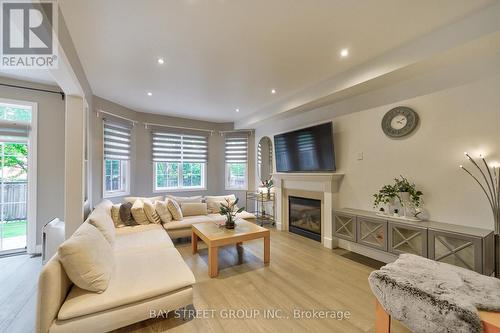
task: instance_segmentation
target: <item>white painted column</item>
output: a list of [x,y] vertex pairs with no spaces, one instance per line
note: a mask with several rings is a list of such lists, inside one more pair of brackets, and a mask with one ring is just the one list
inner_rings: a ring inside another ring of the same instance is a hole
[[83,98],[78,96],[66,96],[65,134],[65,200],[64,207],[65,235],[66,239],[70,237],[78,227],[82,224],[84,215],[84,175],[85,119],[85,111]]
[[274,211],[276,222],[276,229],[279,230],[284,230],[285,224],[283,220],[283,202],[282,204],[283,196],[283,192],[282,194],[283,188],[282,179],[276,177],[276,179],[274,179],[275,187],[275,213]]

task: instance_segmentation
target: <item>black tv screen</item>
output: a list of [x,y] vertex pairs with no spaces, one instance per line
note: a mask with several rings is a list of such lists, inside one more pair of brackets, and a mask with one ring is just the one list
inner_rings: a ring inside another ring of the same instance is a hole
[[327,123],[294,131],[274,136],[274,140],[277,172],[330,172],[335,171],[335,162],[333,138],[332,122]]

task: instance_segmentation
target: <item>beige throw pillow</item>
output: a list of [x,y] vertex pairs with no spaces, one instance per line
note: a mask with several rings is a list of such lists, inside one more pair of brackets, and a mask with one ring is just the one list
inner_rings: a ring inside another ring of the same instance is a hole
[[90,224],[91,224],[99,230],[110,244],[113,247],[115,240],[115,228],[114,223],[110,215],[107,215],[104,211],[97,209],[92,212],[89,216],[88,220]]
[[114,204],[111,209],[111,217],[115,226],[115,228],[120,228],[125,226],[125,225],[120,216],[120,210],[121,204]]
[[207,204],[205,203],[182,203],[181,206],[182,216],[186,216],[207,215]]
[[164,200],[166,201],[157,201],[156,204],[156,211],[158,214],[160,218],[162,223],[168,223],[172,221],[172,216],[167,206],[169,199]]
[[144,211],[149,222],[157,224],[161,223],[161,221],[160,217],[156,211],[156,204],[154,204],[150,201],[146,199],[146,200],[143,201],[144,205]]
[[180,221],[183,219],[183,215],[180,207],[178,203],[174,200],[169,200],[167,204],[168,209],[172,216],[174,220]]
[[98,204],[94,207],[94,211],[98,210],[102,210],[105,213],[111,216],[111,209],[113,205],[113,204],[110,200],[104,199]]
[[179,204],[188,203],[201,203],[202,201],[202,197],[200,196],[183,197],[179,197],[170,195],[167,195],[167,198],[175,201]]
[[144,225],[149,223],[149,221],[145,213],[144,208],[144,203],[141,199],[137,199],[133,204],[131,209],[131,213],[136,223]]
[[147,199],[154,203],[154,202],[163,200],[164,199],[163,196],[156,196],[154,197],[126,197],[123,199],[124,203],[125,203],[129,202],[133,204],[138,199],[144,200]]
[[114,266],[114,259],[111,246],[98,229],[88,223],[84,223],[79,227],[75,233],[58,248],[58,255],[68,277],[78,287],[89,291],[101,293],[107,289]]
[[206,196],[205,199],[207,204],[207,208],[209,213],[219,213],[220,209],[220,204],[222,203],[226,203],[226,199],[230,199],[230,202],[235,202],[236,198],[234,194],[230,194],[232,195],[216,196]]

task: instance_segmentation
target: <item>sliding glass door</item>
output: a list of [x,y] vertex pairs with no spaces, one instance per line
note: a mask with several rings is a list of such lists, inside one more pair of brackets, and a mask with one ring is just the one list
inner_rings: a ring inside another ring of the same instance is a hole
[[19,137],[14,141],[0,141],[0,254],[21,251],[25,251],[27,244],[27,210],[28,188],[28,147],[27,142],[22,142]]
[[[22,102],[0,99],[0,255],[26,251],[28,247],[33,253],[34,242],[36,236],[34,230],[36,218],[28,207],[28,201],[37,201],[32,198],[35,191],[29,191],[29,184],[36,184],[36,179],[32,178],[37,174],[32,172],[37,168],[33,164],[34,157],[31,151],[33,137],[36,141],[36,132],[33,136],[31,124],[35,105],[27,102]],[[30,169],[28,173],[28,164]]]

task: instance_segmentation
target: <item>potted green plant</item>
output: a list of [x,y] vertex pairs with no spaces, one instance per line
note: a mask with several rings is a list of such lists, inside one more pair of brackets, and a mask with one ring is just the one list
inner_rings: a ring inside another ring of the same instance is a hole
[[238,197],[234,202],[229,199],[225,199],[226,203],[221,203],[220,206],[220,212],[219,210],[220,215],[226,216],[225,228],[229,229],[233,229],[235,228],[235,224],[236,214],[241,212],[245,209],[244,207],[240,208],[236,207],[239,199]]
[[422,203],[422,198],[423,192],[416,189],[416,185],[413,183],[411,183],[403,176],[401,174],[399,178],[395,178],[395,186],[398,192],[398,196],[401,203],[405,208],[405,215],[407,206],[412,206],[415,212],[413,214],[416,218],[421,212],[420,207]]
[[[375,199],[374,202],[374,207],[380,207],[380,205],[387,205],[394,204],[395,199],[397,198],[399,202],[404,209],[405,217],[408,207],[413,207],[412,216],[417,217],[422,212],[421,209],[423,192],[417,189],[415,184],[410,182],[403,175],[398,178],[394,178],[394,185],[385,185],[380,189],[378,193],[374,194]],[[386,209],[380,209],[387,213],[391,210],[387,206]]]
[[262,184],[267,190],[267,198],[270,199],[270,195],[271,189],[273,186],[273,180],[271,179],[263,181],[262,180]]
[[[379,191],[379,192],[373,195],[374,197],[374,208],[378,208],[385,213],[390,213],[390,208],[389,206],[394,203],[395,198],[398,198],[398,195],[396,189],[393,185],[384,185]],[[381,207],[382,205],[387,206],[385,207]]]

